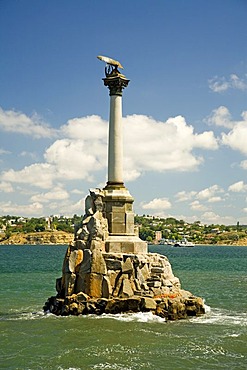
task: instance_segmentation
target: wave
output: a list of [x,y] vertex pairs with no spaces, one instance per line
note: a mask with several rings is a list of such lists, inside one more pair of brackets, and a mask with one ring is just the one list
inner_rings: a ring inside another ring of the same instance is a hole
[[166,320],[158,316],[154,315],[150,312],[139,312],[137,313],[133,313],[113,314],[104,314],[100,316],[97,316],[98,319],[106,318],[107,319],[112,319],[125,322],[138,322],[149,323],[153,322],[160,323],[164,323],[167,321]]
[[[205,305],[206,314],[198,317],[193,317],[186,320],[173,321],[169,321],[170,324],[174,322],[179,323],[187,322],[200,324],[240,326],[247,326],[247,313],[243,312],[239,312],[216,308],[212,308],[209,306]],[[167,322],[166,319],[160,317],[152,314],[151,312],[139,312],[137,313],[107,314],[97,315],[90,315],[80,316],[81,319],[85,319],[102,320],[108,319],[126,322],[155,323],[163,324]],[[48,312],[44,313],[42,310],[34,312],[25,311],[19,312],[12,312],[5,314],[0,317],[0,321],[17,320],[34,320],[47,319],[64,320],[70,318],[71,320],[74,316],[57,316]]]
[[213,308],[213,309],[209,307],[211,309],[206,311],[205,315],[191,319],[192,322],[196,322],[202,324],[222,325],[239,326],[247,326],[247,313],[241,312],[232,311],[224,309]]

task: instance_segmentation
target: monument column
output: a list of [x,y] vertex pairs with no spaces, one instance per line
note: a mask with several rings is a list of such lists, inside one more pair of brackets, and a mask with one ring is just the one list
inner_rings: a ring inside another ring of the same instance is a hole
[[105,71],[104,85],[109,88],[110,102],[109,127],[108,156],[108,180],[104,190],[104,215],[108,222],[109,237],[105,240],[105,248],[106,252],[119,253],[147,253],[147,244],[140,239],[134,225],[133,199],[128,190],[124,185],[123,176],[123,149],[122,106],[122,90],[128,86],[129,81],[124,75],[119,72],[118,68],[123,68],[119,62],[107,57],[98,56],[99,59],[107,63]]
[[122,118],[122,92],[124,88],[128,86],[129,81],[115,68],[110,74],[107,74],[107,77],[103,79],[104,81],[104,85],[108,87],[110,91],[110,106],[109,129],[108,158],[108,179],[107,186],[123,186],[123,151]]

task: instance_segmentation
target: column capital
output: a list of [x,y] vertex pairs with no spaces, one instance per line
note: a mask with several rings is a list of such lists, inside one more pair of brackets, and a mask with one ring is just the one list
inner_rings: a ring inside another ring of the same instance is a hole
[[122,92],[125,87],[127,87],[130,80],[126,79],[125,76],[119,73],[114,75],[110,75],[105,78],[103,78],[104,84],[104,85],[108,87],[110,91],[109,95],[111,96],[114,95],[122,96]]

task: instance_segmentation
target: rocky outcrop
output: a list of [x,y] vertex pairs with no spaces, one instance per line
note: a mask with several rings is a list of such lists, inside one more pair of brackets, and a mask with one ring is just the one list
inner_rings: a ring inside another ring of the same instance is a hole
[[57,315],[67,315],[114,313],[149,311],[164,318],[174,320],[199,315],[205,313],[202,299],[194,296],[189,292],[182,290],[179,279],[173,275],[170,263],[166,257],[155,253],[149,253],[145,255],[123,254],[110,254],[99,251],[87,252],[79,250],[68,250],[65,259],[63,269],[63,277],[57,280],[57,296],[49,298],[44,307],[44,311],[49,311]]
[[104,192],[96,188],[86,199],[85,206],[86,212],[79,227],[75,231],[74,241],[70,243],[66,252],[62,269],[62,277],[56,280],[57,295],[48,299],[44,306],[44,310],[59,315],[69,315],[113,313],[149,311],[164,318],[173,320],[203,314],[204,308],[202,299],[194,296],[189,292],[182,290],[179,279],[175,277],[167,257],[156,253],[111,253],[105,251],[105,246],[109,233],[107,219],[104,213]]

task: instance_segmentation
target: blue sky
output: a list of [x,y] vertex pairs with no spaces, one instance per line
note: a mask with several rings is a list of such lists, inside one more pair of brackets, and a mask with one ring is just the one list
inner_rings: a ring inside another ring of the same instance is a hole
[[191,222],[199,220],[204,223],[247,224],[247,45],[246,0],[186,0],[138,1],[28,0],[0,0],[0,215],[46,216],[54,214],[74,215],[84,213],[84,199],[90,188],[103,187],[106,181],[109,98],[107,89],[103,86],[104,64],[97,59],[97,55],[106,55],[118,60],[124,65],[124,73],[131,82],[123,95],[124,157],[124,174],[125,184],[135,198],[134,209],[136,213],[178,218]]

